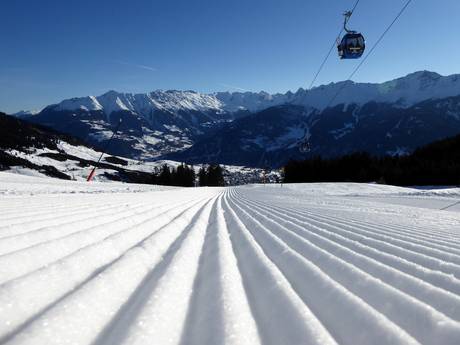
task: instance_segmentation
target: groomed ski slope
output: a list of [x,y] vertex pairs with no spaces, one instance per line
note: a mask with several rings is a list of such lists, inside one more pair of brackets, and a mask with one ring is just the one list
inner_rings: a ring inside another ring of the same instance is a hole
[[129,186],[115,183],[87,185],[53,180],[0,173],[3,188],[0,192],[0,344],[80,344],[103,345],[132,344],[286,344],[403,345],[414,344],[458,345],[460,341],[460,213],[455,210],[441,211],[437,209],[460,200],[460,190],[422,191],[385,186],[352,184],[258,185],[230,188],[163,189],[150,186]]

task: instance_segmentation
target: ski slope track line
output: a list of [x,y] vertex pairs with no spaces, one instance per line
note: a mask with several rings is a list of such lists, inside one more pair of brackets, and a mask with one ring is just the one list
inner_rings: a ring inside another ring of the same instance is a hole
[[[0,199],[0,345],[72,344],[81,345],[173,344],[178,345],[229,344],[306,345],[458,345],[460,338],[460,212],[422,207],[408,195],[414,191],[384,186],[355,184],[261,185],[221,188],[174,188],[137,185],[133,188],[119,183],[85,185],[64,181],[53,187],[53,179],[14,177],[16,183],[8,184]],[[434,194],[423,198],[427,206]]]
[[[259,237],[269,246],[279,246],[280,250],[284,250],[286,255],[292,253],[293,257],[299,254],[326,274],[350,292],[361,297],[367,304],[383,314],[391,320],[395,320],[397,324],[402,324],[404,328],[410,330],[414,337],[420,337],[422,343],[437,341],[442,343],[453,342],[460,335],[454,326],[452,333],[447,335],[445,340],[433,331],[439,323],[456,324],[436,311],[431,307],[421,303],[411,297],[404,294],[391,286],[386,284],[364,272],[352,264],[344,261],[337,257],[334,252],[330,253],[297,235],[292,233],[280,224],[271,220],[267,222],[271,223],[270,232],[265,225],[267,217],[256,211],[252,214],[244,210],[248,217],[248,221],[258,225],[260,229],[265,229],[273,243],[269,243],[268,238]],[[417,329],[420,322],[428,326],[429,331]],[[419,317],[416,321],[410,316],[417,313]],[[280,262],[286,261],[283,256]],[[287,270],[293,269],[286,265]],[[357,280],[361,284],[356,284]]]
[[[390,268],[396,268],[395,273],[405,273],[417,277],[430,283],[430,286],[434,285],[453,292],[458,295],[460,294],[460,281],[451,275],[442,272],[434,271],[408,261],[397,256],[391,255],[362,244],[358,241],[348,239],[340,233],[341,228],[330,222],[320,222],[322,227],[316,225],[319,223],[314,221],[312,216],[308,217],[299,215],[288,210],[271,207],[269,209],[264,203],[255,203],[245,199],[247,203],[269,210],[272,215],[280,215],[284,216],[285,221],[294,225],[289,227],[295,229],[300,227],[301,231],[311,227],[315,232],[310,232],[302,231],[301,236],[315,237],[319,239],[318,235],[322,235],[322,237],[333,241],[332,243],[340,244],[344,248],[351,249],[351,253],[359,254],[363,254],[369,258],[373,258],[378,265],[384,264]],[[358,265],[362,263],[360,257]],[[337,231],[327,231],[332,229]]]

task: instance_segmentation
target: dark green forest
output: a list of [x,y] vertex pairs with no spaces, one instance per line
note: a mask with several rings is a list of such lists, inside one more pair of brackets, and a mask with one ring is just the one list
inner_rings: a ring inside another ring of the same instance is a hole
[[[195,186],[196,177],[193,166],[189,167],[183,163],[176,168],[168,167],[165,163],[156,174],[153,174],[151,183],[162,185],[189,187]],[[210,166],[200,168],[198,175],[198,186],[224,186],[225,184],[223,174],[223,170],[220,165],[208,165]]]
[[333,159],[325,159],[317,157],[301,161],[291,160],[284,166],[284,182],[288,183],[303,182],[375,182],[401,186],[418,185],[460,185],[460,135],[435,142],[418,149],[409,155],[393,157],[389,156],[383,157],[376,157],[364,152],[360,152]]

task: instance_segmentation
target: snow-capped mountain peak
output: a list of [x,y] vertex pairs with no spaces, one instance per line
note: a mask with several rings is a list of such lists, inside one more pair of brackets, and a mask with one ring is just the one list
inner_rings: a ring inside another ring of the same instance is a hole
[[[407,107],[426,100],[434,99],[438,99],[460,95],[460,75],[442,76],[435,72],[423,71],[419,71],[406,76],[382,83],[357,83],[349,80],[316,87],[310,90],[298,89],[292,102],[294,104],[308,106],[322,110],[327,106],[335,106],[339,104],[355,104],[362,105],[372,101],[384,103],[394,103],[400,106]],[[330,102],[338,92],[338,95],[332,103]]]
[[419,102],[432,99],[438,99],[460,95],[460,80],[459,75],[442,76],[437,73],[428,71],[418,71],[410,74],[404,77],[400,78],[380,84],[376,84],[379,94],[375,99],[390,103],[401,101],[400,103],[406,106],[410,106]]
[[12,114],[12,115],[19,118],[23,117],[27,117],[35,115],[41,112],[41,110],[22,110]]
[[212,95],[199,93],[194,91],[184,91],[172,90],[166,91],[158,90],[148,94],[153,103],[159,108],[163,110],[177,111],[184,110],[193,110],[198,111],[219,110],[224,106],[217,98]]
[[404,77],[398,79],[404,79],[402,78],[411,79],[411,78],[418,79],[438,79],[443,77],[439,74],[438,73],[426,70],[421,70],[423,71],[417,71],[409,74]]
[[[241,111],[257,112],[273,106],[284,104],[300,105],[321,110],[328,106],[334,106],[340,104],[355,104],[362,105],[371,101],[397,104],[403,108],[425,100],[455,96],[460,94],[460,75],[442,76],[437,73],[428,71],[417,71],[404,77],[381,83],[357,83],[350,80],[322,85],[308,90],[300,88],[294,93],[290,91],[284,94],[270,94],[264,91],[256,92],[219,92],[208,94],[191,91],[167,90],[169,91],[158,90],[148,93],[133,94],[110,91],[100,96],[90,96],[65,100],[58,104],[51,106],[55,110],[67,110],[102,111],[109,117],[111,113],[119,111],[130,111],[146,118],[156,111],[163,111],[177,114],[182,111],[190,111],[224,113],[233,113]],[[339,91],[339,93],[332,103],[330,102]]]
[[99,110],[104,112],[108,117],[112,112],[125,111],[129,111],[143,116],[147,116],[156,110],[176,113],[180,111],[220,111],[225,107],[215,95],[203,94],[192,91],[183,91],[171,90],[165,91],[159,90],[143,94],[121,93],[112,90],[97,97],[93,96],[84,97],[65,100],[58,104],[50,106],[53,110],[59,111],[72,110],[96,111]]
[[103,110],[102,105],[98,101],[96,97],[92,96],[86,96],[88,97],[73,98],[65,100],[58,104],[52,107],[57,111],[71,110],[71,111],[75,110],[94,111]]

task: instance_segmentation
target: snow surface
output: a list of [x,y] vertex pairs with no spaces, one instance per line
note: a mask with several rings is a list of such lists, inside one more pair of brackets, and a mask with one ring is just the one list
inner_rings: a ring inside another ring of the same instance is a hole
[[[163,186],[139,184],[132,184],[106,181],[102,182],[94,182],[88,183],[86,181],[70,181],[51,178],[34,170],[20,167],[14,167],[11,171],[5,172],[0,172],[0,196],[6,199],[6,195],[35,196],[33,195],[51,194],[58,196],[62,194],[124,193],[136,193],[140,192],[164,190],[176,189],[176,187]],[[97,172],[102,174],[104,169],[98,169]]]
[[72,111],[77,110],[94,111],[103,110],[102,105],[98,101],[96,97],[92,96],[77,98],[68,99],[63,101],[54,108],[59,111],[66,110],[70,110]]
[[[460,337],[460,213],[430,209],[430,200],[445,206],[460,199],[460,189],[425,190],[361,184],[252,185],[235,188],[200,188],[159,190],[156,186],[138,186],[115,183],[82,183],[0,173],[2,193],[0,206],[0,344],[273,344],[341,344],[354,345],[417,344],[458,345]],[[415,198],[425,198],[427,205],[418,208],[410,203]],[[395,205],[393,200],[406,200],[406,205]]]

